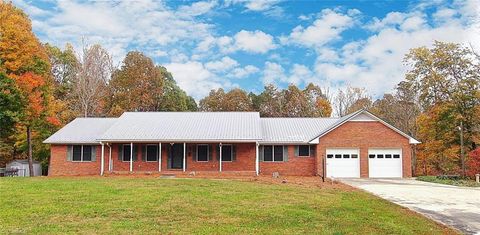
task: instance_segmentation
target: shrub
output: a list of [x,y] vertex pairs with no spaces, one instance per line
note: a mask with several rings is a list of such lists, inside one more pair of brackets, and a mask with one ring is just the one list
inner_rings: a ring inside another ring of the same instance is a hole
[[469,158],[467,162],[467,175],[470,177],[475,177],[475,174],[480,174],[480,147],[474,150],[469,153]]

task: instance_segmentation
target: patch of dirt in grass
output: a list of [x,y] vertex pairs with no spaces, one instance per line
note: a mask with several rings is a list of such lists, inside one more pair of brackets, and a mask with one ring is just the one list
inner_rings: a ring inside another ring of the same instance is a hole
[[[199,173],[194,175],[190,174],[183,174],[172,174],[173,178],[189,178],[193,179],[197,178],[204,179],[227,180],[235,180],[251,182],[256,182],[266,184],[293,185],[311,188],[312,187],[323,189],[340,189],[349,191],[356,190],[356,189],[348,185],[342,183],[338,181],[332,181],[326,178],[324,182],[321,177],[317,176],[281,176],[277,178],[270,176],[263,175],[259,176],[252,176],[229,174],[205,174]],[[106,177],[137,178],[157,178],[163,176],[163,174],[153,173],[148,174],[112,174],[106,175]]]

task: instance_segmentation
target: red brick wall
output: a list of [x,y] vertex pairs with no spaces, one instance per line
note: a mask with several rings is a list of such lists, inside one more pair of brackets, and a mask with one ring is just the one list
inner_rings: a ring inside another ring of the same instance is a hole
[[[158,171],[158,162],[149,162],[143,161],[142,156],[142,148],[144,148],[145,144],[134,144],[134,146],[137,146],[137,157],[136,161],[133,161],[133,171]],[[119,160],[118,154],[119,146],[122,144],[111,144],[112,150],[112,155],[113,171],[130,171],[130,161],[125,161]],[[162,156],[163,156],[162,160],[165,160],[165,163],[162,162],[162,168],[166,170],[166,155],[164,147],[166,145],[162,145]],[[108,161],[106,161],[106,168],[108,171]],[[110,155],[106,155],[108,160],[109,156]]]
[[[51,154],[48,174],[50,176],[73,175],[100,175],[101,157],[101,145],[96,146],[96,162],[77,162],[67,161],[67,145],[51,145]],[[105,149],[106,156],[108,156],[108,149]],[[104,167],[107,169],[107,166]]]
[[386,126],[379,122],[371,122],[367,121],[363,122],[355,122],[349,121],[320,138],[319,144],[317,147],[317,171],[318,175],[323,175],[323,161],[324,161],[327,148],[360,148],[360,173],[361,177],[368,177],[368,148],[402,148],[403,172],[403,177],[411,177],[411,150],[408,139]]
[[310,176],[315,175],[316,171],[315,170],[315,157],[296,157],[294,151],[294,145],[290,145],[288,148],[288,162],[260,162],[260,174],[265,175],[270,175],[274,172],[279,172],[280,175],[289,175]]
[[[227,171],[255,171],[255,144],[246,144],[235,144],[237,153],[236,154],[236,161],[230,162],[222,162],[222,170]],[[197,162],[192,151],[196,144],[187,144],[186,149],[187,153],[186,160],[186,171],[219,171],[219,162],[217,159],[216,144],[212,144],[212,160],[207,162]],[[139,149],[137,152],[137,161],[133,161],[133,171],[158,171],[158,162],[146,162],[142,161],[141,152],[140,148],[144,146],[143,144],[139,144]],[[130,161],[124,162],[118,159],[118,144],[113,144],[112,149],[113,171],[129,171],[130,167]],[[162,171],[171,170],[167,168],[168,159],[167,150],[170,144],[162,144]],[[106,169],[108,169],[108,160],[106,164]]]
[[[236,160],[231,162],[222,161],[222,171],[255,171],[255,143],[242,143],[240,144],[234,144],[236,147]],[[207,162],[197,162],[192,150],[195,145],[191,144],[192,145],[187,144],[187,171],[219,171],[219,162],[217,158],[217,147],[216,143],[212,149],[213,151],[212,160]]]

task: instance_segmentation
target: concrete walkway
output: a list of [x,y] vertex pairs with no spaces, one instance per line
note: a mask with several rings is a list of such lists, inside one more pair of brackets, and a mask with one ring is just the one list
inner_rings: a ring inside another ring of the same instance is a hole
[[341,179],[342,182],[357,188],[362,189],[392,202],[411,209],[439,222],[454,227],[467,234],[480,234],[480,188],[472,188],[452,186],[418,181],[411,179]]

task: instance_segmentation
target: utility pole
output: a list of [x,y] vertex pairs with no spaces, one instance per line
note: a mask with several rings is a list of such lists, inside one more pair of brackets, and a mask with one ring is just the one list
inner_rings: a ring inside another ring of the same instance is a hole
[[460,121],[460,128],[459,126],[460,132],[460,138],[461,150],[460,148],[461,153],[461,157],[462,173],[462,177],[465,177],[465,161],[464,148],[463,131],[463,121]]

